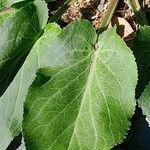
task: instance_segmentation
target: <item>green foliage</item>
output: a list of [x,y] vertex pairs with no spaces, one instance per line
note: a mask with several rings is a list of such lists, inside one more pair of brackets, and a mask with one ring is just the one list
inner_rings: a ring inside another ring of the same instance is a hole
[[139,102],[139,106],[142,108],[143,112],[143,114],[147,116],[148,120],[150,120],[150,84],[147,86],[146,87],[140,98],[138,102]]
[[111,29],[102,34],[98,39],[98,44],[96,49],[92,46],[96,41],[96,33],[89,23],[85,21],[75,21],[62,31],[53,42],[49,42],[51,38],[48,36],[52,34],[48,29],[43,36],[35,45],[32,51],[37,52],[39,57],[38,70],[37,76],[41,74],[46,77],[49,77],[49,80],[43,83],[36,78],[29,90],[25,103],[25,112],[23,126],[23,131],[27,149],[34,149],[38,150],[45,149],[60,150],[85,149],[89,150],[100,149],[109,149],[123,140],[130,124],[129,120],[131,119],[135,108],[134,94],[137,78],[136,74],[137,70],[134,58],[131,52],[115,32],[115,29]]
[[25,0],[0,0],[0,9],[4,8],[5,7],[9,7],[13,4],[18,3],[23,1],[27,1]]
[[[14,10],[10,12],[4,12],[0,14],[0,37],[1,41],[0,48],[0,77],[1,75],[0,82],[0,94],[2,94],[10,83],[16,74],[23,63],[30,50],[34,44],[41,33],[46,23],[48,18],[47,9],[45,2],[39,1],[35,1],[18,10]],[[0,133],[2,138],[0,140],[0,149],[5,150],[13,138],[20,133],[21,129],[21,124],[22,117],[23,107],[22,101],[17,102],[18,97],[17,94],[17,85],[16,85],[12,94],[7,91],[0,99],[0,120],[2,120],[0,123]],[[8,96],[7,98],[4,96]],[[13,117],[15,118],[13,121]],[[19,90],[18,93],[19,96]]]
[[1,42],[0,49],[0,93],[1,96],[14,77],[23,63],[26,57],[30,51],[32,47],[38,38],[41,34],[44,27],[47,21],[48,17],[48,11],[45,2],[39,1],[40,0],[33,2],[18,10],[12,9],[12,11],[0,13],[0,38]]
[[137,32],[135,37],[132,49],[134,53],[136,60],[138,68],[138,82],[136,90],[136,97],[139,98],[141,94],[144,90],[145,86],[149,83],[150,79],[150,60],[149,62],[150,58],[150,27],[148,26],[141,26]]
[[[93,47],[97,40],[95,31],[87,21],[76,21],[62,31],[57,25],[53,24],[47,25],[44,35],[37,41],[20,70],[6,91],[0,99],[0,119],[5,121],[0,124],[0,131],[5,138],[0,141],[1,145],[5,144],[1,149],[7,145],[9,141],[21,131],[23,108],[23,103],[26,98],[25,106],[24,125],[24,135],[26,144],[28,149],[40,149],[52,146],[52,149],[59,149],[61,146],[64,150],[69,146],[70,149],[78,148],[78,146],[89,149],[100,148],[109,149],[124,139],[130,124],[130,120],[133,114],[135,107],[134,94],[137,78],[136,67],[133,56],[131,52],[115,32],[115,29],[110,29],[98,37],[97,48]],[[113,36],[116,41],[111,41]],[[86,141],[89,141],[89,145],[86,145]],[[124,71],[120,69],[124,67]],[[125,76],[127,80],[123,80]]]
[[[150,79],[150,27],[148,26],[142,26],[144,27],[140,27],[139,31],[138,31],[136,36],[135,39],[134,45],[133,47],[135,55],[137,62],[138,68],[139,80],[137,86],[137,97],[139,98],[138,103],[139,105],[142,109],[144,116],[145,114],[150,121],[150,83],[149,85]],[[141,93],[142,93],[141,97],[140,95]],[[140,96],[140,98],[138,97]]]
[[[136,106],[141,107],[137,109],[137,113],[134,117],[136,118],[134,122],[133,123],[134,135],[132,139],[131,146],[131,150],[132,148],[137,149],[149,149],[150,145],[149,142],[150,132],[149,124],[150,126],[150,84],[149,86],[150,79],[150,75],[149,77],[150,71],[150,27],[148,26],[140,26],[140,27],[137,32],[135,38],[134,43],[132,48],[134,52],[134,56],[135,55],[138,68],[138,83],[136,89],[136,97],[138,105]],[[136,142],[139,141],[138,143]],[[146,121],[145,119],[146,117]]]
[[[6,150],[11,141],[21,132],[23,136],[27,150],[95,150],[109,150],[124,140],[131,124],[130,122],[135,110],[136,105],[135,92],[136,88],[136,98],[139,98],[142,92],[144,92],[138,102],[144,113],[150,120],[150,115],[149,111],[150,105],[150,85],[144,90],[145,86],[149,83],[150,38],[150,26],[141,26],[136,34],[132,49],[134,54],[117,34],[115,28],[111,28],[100,34],[101,32],[96,33],[90,22],[83,20],[78,20],[73,22],[63,29],[56,23],[47,23],[48,19],[48,10],[46,2],[52,2],[53,0],[28,0],[1,0],[0,5],[0,97],[0,150]],[[112,2],[108,9],[107,15],[103,21],[101,30],[108,25],[112,15],[117,5]],[[49,20],[53,22],[59,19],[68,6],[68,3],[64,3]],[[137,73],[137,65],[138,67],[138,76]]]

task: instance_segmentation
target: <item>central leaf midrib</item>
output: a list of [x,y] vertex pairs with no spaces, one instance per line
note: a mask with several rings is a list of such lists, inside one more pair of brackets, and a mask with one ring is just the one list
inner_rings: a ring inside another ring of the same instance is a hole
[[80,106],[79,111],[76,118],[74,127],[72,135],[70,140],[69,145],[67,149],[68,150],[70,149],[70,146],[72,142],[75,130],[76,130],[76,126],[78,122],[78,118],[80,114],[80,112],[82,109],[85,98],[86,95],[88,91],[91,86],[91,82],[92,84],[91,80],[92,80],[95,69],[98,56],[98,50],[97,49],[93,49],[93,53],[91,57],[91,62],[89,63],[91,63],[89,71],[89,75],[88,75],[86,84],[85,89],[83,93],[83,96],[82,97]]

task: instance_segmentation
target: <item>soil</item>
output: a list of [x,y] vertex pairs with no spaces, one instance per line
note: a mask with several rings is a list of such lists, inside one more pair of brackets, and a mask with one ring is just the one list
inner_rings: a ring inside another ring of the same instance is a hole
[[[70,7],[63,16],[62,19],[64,22],[69,23],[79,18],[84,18],[90,20],[96,28],[97,29],[98,29],[101,23],[101,19],[104,12],[107,11],[107,7],[109,4],[110,0],[76,0]],[[132,15],[133,17],[131,10],[128,6],[127,3],[122,0],[121,0],[118,5],[118,8],[116,9],[115,16],[122,17],[123,17],[128,20],[131,20]],[[133,27],[134,28],[135,28],[134,24]]]
[[[77,19],[81,18],[88,19],[91,23],[92,21],[93,26],[98,30],[100,26],[101,22],[102,15],[104,15],[107,10],[107,6],[109,5],[110,0],[73,0],[73,2],[69,8],[67,10],[62,17],[60,21],[60,25],[63,26],[64,26]],[[120,0],[117,8],[115,13],[114,14],[115,17],[119,17],[124,19],[126,20],[122,22],[128,21],[127,22],[135,32],[137,29],[136,19],[135,18],[131,9],[127,3],[127,0]],[[65,0],[55,0],[54,2],[50,3],[49,8],[50,6],[50,16],[63,4]],[[147,14],[148,18],[150,18],[150,0],[139,0],[140,4],[142,9],[146,9],[145,10]],[[118,23],[118,21],[116,22],[112,21],[111,24],[114,25]],[[127,24],[123,25],[126,26],[126,25]],[[150,22],[150,19],[149,20]]]
[[[62,22],[66,24],[68,24],[73,21],[80,18],[88,19],[93,25],[96,29],[97,31],[99,28],[101,23],[102,17],[105,13],[107,11],[107,7],[109,4],[110,0],[74,0],[74,1],[72,4],[64,14],[61,19]],[[132,44],[134,33],[137,29],[138,26],[136,22],[136,19],[132,10],[127,2],[127,0],[120,0],[117,8],[115,12],[112,20],[110,24],[110,26],[118,25],[117,26],[117,31],[120,36],[124,39],[128,46],[131,46]],[[142,10],[144,8],[149,19],[150,17],[150,0],[139,0]],[[149,21],[150,23],[150,18]]]

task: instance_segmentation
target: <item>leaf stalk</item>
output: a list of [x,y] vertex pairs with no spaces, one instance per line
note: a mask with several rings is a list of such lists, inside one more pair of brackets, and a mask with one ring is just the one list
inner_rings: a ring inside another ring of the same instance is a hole
[[116,10],[116,8],[118,4],[119,0],[110,0],[106,13],[105,13],[103,18],[102,19],[102,20],[98,34],[99,34],[106,30],[111,20],[115,10]]

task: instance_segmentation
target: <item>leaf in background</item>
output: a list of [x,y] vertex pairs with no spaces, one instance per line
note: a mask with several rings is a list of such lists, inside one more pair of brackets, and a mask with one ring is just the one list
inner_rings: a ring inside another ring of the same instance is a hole
[[138,102],[140,107],[141,107],[144,115],[146,115],[150,125],[150,84],[147,86],[146,87],[140,98]]
[[46,24],[48,17],[48,10],[45,2],[41,1],[42,0],[37,0],[36,2],[30,3],[21,9],[19,10],[15,10],[7,12],[0,13],[0,42],[1,40],[0,49],[0,96],[1,96],[12,80],[21,66],[29,52],[32,47],[42,32],[42,30]]
[[55,0],[44,0],[47,2],[53,2],[57,0]]
[[[47,8],[45,3],[41,1],[36,1],[33,3],[29,4],[25,7],[20,10],[16,10],[15,12],[4,13],[0,14],[0,42],[1,40],[0,49],[0,94],[2,94],[13,78],[21,66],[24,60],[32,47],[41,33],[47,21],[48,15]],[[14,89],[13,93],[15,97],[7,90],[6,94],[0,98],[0,136],[1,134],[0,143],[0,150],[6,149],[12,139],[17,135],[18,135],[21,130],[21,126],[20,124],[22,120],[21,121],[22,112],[23,108],[19,106],[21,102],[16,102],[18,97],[17,96],[17,91],[18,93],[17,84],[14,88]],[[10,99],[5,97],[7,94],[10,95]],[[12,117],[16,115],[17,116],[14,120],[10,117]],[[19,119],[19,125],[13,122],[18,122]],[[17,113],[14,111],[17,111],[18,115],[14,113]],[[14,123],[14,127],[13,126]]]
[[150,27],[146,26],[143,27],[141,26],[138,31],[135,37],[134,43],[132,49],[134,53],[136,60],[138,68],[138,74],[139,78],[137,87],[136,88],[136,98],[138,99],[143,91],[144,91],[145,86],[149,83],[150,79],[150,75],[149,77],[150,71]]
[[[15,3],[22,2],[22,1],[26,1],[26,0],[0,0],[0,9],[4,8],[4,7],[10,7],[12,4],[15,4]],[[28,0],[29,1],[29,0]],[[31,0],[30,1],[31,1]]]
[[[133,55],[130,50],[123,42],[120,37],[116,34],[115,29],[111,29],[103,33],[98,39],[98,45],[96,50],[93,46],[96,42],[96,33],[90,24],[85,21],[77,21],[72,23],[60,33],[55,42],[49,42],[49,33],[45,33],[43,37],[38,41],[32,50],[37,52],[38,62],[36,77],[28,92],[25,103],[25,111],[23,125],[23,132],[26,146],[28,150],[39,150],[43,149],[60,150],[77,150],[81,149],[92,150],[106,150],[110,149],[115,145],[121,142],[125,137],[130,125],[130,120],[134,112],[136,103],[134,99],[135,93],[135,88],[137,80],[137,70]],[[29,67],[31,71],[25,73],[30,75],[33,69]],[[29,64],[33,65],[30,60],[25,62]],[[22,78],[22,81],[27,81],[23,78]]]

